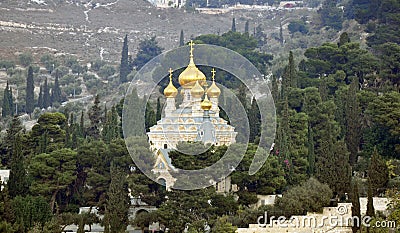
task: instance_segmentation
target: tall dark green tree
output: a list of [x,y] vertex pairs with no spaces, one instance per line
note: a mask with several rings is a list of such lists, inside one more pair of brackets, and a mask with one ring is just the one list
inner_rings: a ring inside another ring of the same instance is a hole
[[352,229],[353,233],[358,233],[356,232],[360,229],[361,223],[361,214],[360,207],[359,192],[357,180],[353,182],[352,191],[352,195],[351,197],[352,201],[352,205],[351,209],[353,218],[358,219],[358,223],[354,221],[353,224]]
[[375,212],[373,200],[373,186],[371,181],[368,177],[368,184],[367,201],[367,208],[366,215],[368,216],[373,217],[375,216]]
[[180,47],[185,45],[184,40],[184,34],[183,30],[181,30],[180,35],[179,45]]
[[248,115],[250,131],[249,140],[250,142],[254,142],[255,139],[260,136],[261,118],[261,116],[257,102],[255,98],[256,97],[253,97],[250,109],[249,110]]
[[384,192],[385,190],[384,189],[389,179],[389,174],[387,166],[385,161],[382,157],[378,152],[376,148],[374,148],[374,151],[371,158],[370,165],[368,169],[368,174],[369,180],[372,190],[373,195],[376,195]]
[[61,88],[60,89],[59,78],[59,72],[57,71],[56,70],[55,79],[54,85],[51,92],[51,104],[57,103],[61,103],[62,99]]
[[15,135],[15,136],[12,154],[11,160],[11,164],[10,175],[8,183],[7,183],[9,194],[13,198],[17,196],[24,196],[27,194],[28,190],[28,186],[25,168],[24,165],[24,158],[22,150],[21,140],[21,136],[19,134]]
[[156,124],[156,114],[153,108],[149,102],[148,101],[146,105],[145,116],[145,125],[146,131],[149,131],[149,128],[154,125]]
[[2,117],[12,116],[14,112],[13,109],[14,104],[13,103],[12,91],[9,85],[8,80],[6,86],[6,87],[4,90],[3,98],[2,111]]
[[160,99],[160,97],[158,97],[157,100],[156,115],[156,121],[160,120],[161,118],[162,113],[162,109]]
[[1,151],[0,155],[1,159],[1,164],[5,166],[6,167],[10,167],[11,160],[14,149],[15,144],[17,135],[23,131],[23,126],[18,116],[14,116],[11,122],[6,131],[6,134],[1,143]]
[[350,40],[349,36],[347,32],[343,32],[340,36],[338,44],[338,47],[342,47],[341,46],[346,44],[350,42]]
[[121,54],[120,73],[120,82],[123,83],[128,81],[127,78],[127,77],[130,72],[128,57],[128,39],[126,34],[125,36]]
[[232,21],[232,25],[231,30],[232,32],[236,32],[236,25],[235,18],[233,18]]
[[249,20],[247,20],[245,24],[245,28],[244,33],[247,35],[249,35]]
[[358,100],[357,94],[359,82],[358,83],[358,78],[353,78],[352,82],[347,93],[347,98],[345,105],[345,114],[346,128],[345,141],[348,149],[350,153],[350,164],[353,165],[357,162],[357,157],[359,146],[361,134],[361,113]]
[[40,85],[39,93],[38,98],[37,105],[41,110],[43,107],[43,87],[44,86]]
[[107,205],[107,213],[111,232],[117,232],[115,233],[125,232],[128,222],[129,201],[128,192],[128,188],[126,180],[126,176],[122,170],[122,168],[118,167],[112,162],[110,170],[111,177],[111,181],[108,192],[107,191],[108,196]]
[[95,98],[93,106],[90,109],[88,113],[89,118],[90,122],[90,126],[87,131],[87,134],[92,137],[96,139],[98,139],[100,135],[100,131],[102,116],[102,110],[100,106],[100,98],[98,94],[97,94]]
[[33,68],[30,66],[29,65],[28,71],[26,85],[26,103],[25,107],[26,113],[30,114],[33,112],[34,106],[34,87],[33,72]]
[[48,84],[48,81],[46,77],[43,88],[43,108],[48,108],[51,104],[51,99],[50,92]]

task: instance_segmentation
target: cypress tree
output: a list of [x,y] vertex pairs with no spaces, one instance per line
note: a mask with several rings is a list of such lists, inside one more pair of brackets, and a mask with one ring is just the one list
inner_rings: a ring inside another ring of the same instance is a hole
[[6,87],[4,90],[3,98],[2,111],[2,117],[6,117],[12,115],[13,112],[12,97],[11,89],[10,89],[8,81],[7,82]]
[[284,42],[283,34],[283,31],[282,22],[280,22],[280,26],[279,37],[279,41],[282,46]]
[[388,182],[389,178],[389,174],[387,166],[385,161],[379,154],[376,148],[374,148],[374,150],[370,163],[368,170],[368,175],[373,195],[377,195],[383,192],[383,188],[385,187]]
[[26,113],[30,114],[33,112],[34,106],[34,85],[33,72],[33,68],[30,66],[29,65],[28,71],[26,85],[26,103],[25,107]]
[[123,83],[128,81],[127,78],[127,77],[129,74],[130,70],[129,70],[128,51],[128,42],[127,35],[125,35],[123,46],[121,54],[120,74],[120,82]]
[[150,127],[156,124],[156,115],[153,108],[152,107],[149,103],[148,101],[146,105],[145,116],[145,127],[147,132],[148,132]]
[[249,35],[249,20],[247,20],[245,24],[245,29],[244,33],[247,35]]
[[41,84],[40,86],[38,100],[37,105],[41,110],[43,107],[43,87]]
[[7,130],[6,129],[6,134],[2,142],[2,150],[4,151],[1,155],[1,162],[4,166],[8,167],[10,166],[12,154],[14,150],[15,140],[16,142],[16,136],[23,130],[23,126],[21,122],[17,116],[14,116]]
[[84,113],[82,109],[81,113],[80,122],[79,129],[79,133],[81,137],[84,137],[85,136],[85,132],[84,119]]
[[111,182],[107,194],[108,194],[107,207],[107,211],[108,215],[107,218],[109,222],[111,232],[124,232],[128,224],[129,199],[126,178],[125,174],[122,172],[122,168],[118,167],[112,162],[110,170],[111,178]]
[[61,90],[59,84],[59,73],[57,69],[56,73],[54,85],[52,89],[51,96],[51,106],[54,103],[61,103],[62,99],[61,98]]
[[368,177],[368,184],[367,201],[367,208],[366,215],[370,217],[374,217],[375,215],[375,211],[373,201],[373,189],[372,184],[370,179]]
[[44,83],[43,90],[43,108],[47,108],[51,105],[51,101],[49,89],[47,78],[46,78]]
[[360,140],[361,134],[361,124],[360,120],[361,114],[357,97],[358,83],[358,79],[354,77],[350,86],[347,94],[347,98],[345,106],[345,111],[346,129],[345,140],[350,153],[350,164],[353,165],[357,162],[357,157]]
[[156,121],[160,120],[161,118],[162,111],[161,106],[160,97],[158,97],[157,100],[156,116]]
[[249,110],[248,117],[250,130],[249,141],[253,143],[256,138],[256,137],[260,136],[261,118],[258,105],[256,101],[255,97],[253,97],[250,109]]
[[184,34],[183,30],[181,30],[180,35],[179,46],[181,46],[179,47],[184,46]]
[[352,206],[351,208],[353,219],[358,219],[358,222],[353,222],[353,224],[352,229],[353,233],[358,233],[356,232],[360,229],[361,221],[361,213],[360,209],[359,192],[357,180],[353,182],[352,197]]
[[245,111],[247,112],[248,108],[247,107],[247,93],[246,95],[247,90],[246,86],[244,84],[240,84],[237,97],[241,103]]
[[100,125],[102,116],[100,104],[100,99],[99,95],[96,95],[94,102],[94,104],[90,109],[88,113],[90,122],[91,123],[87,133],[88,133],[88,135],[96,139],[98,139],[100,135]]
[[19,195],[21,196],[25,196],[27,194],[28,190],[27,182],[26,177],[26,172],[24,166],[24,159],[22,151],[21,141],[21,137],[17,134],[15,137],[13,149],[12,154],[11,163],[10,176],[9,180],[7,184],[9,192],[10,197],[15,197]]
[[310,122],[308,122],[308,174],[309,176],[313,176],[315,171],[315,158],[314,145],[314,141],[313,130],[312,130]]
[[232,21],[232,25],[231,30],[232,32],[236,32],[236,25],[235,18],[233,18]]
[[340,36],[338,44],[338,47],[340,47],[345,44],[350,42],[350,39],[347,32],[343,32]]
[[271,93],[275,103],[276,104],[278,100],[279,96],[278,83],[277,79],[275,75],[273,75],[272,80],[271,86],[272,84],[271,91],[273,93]]

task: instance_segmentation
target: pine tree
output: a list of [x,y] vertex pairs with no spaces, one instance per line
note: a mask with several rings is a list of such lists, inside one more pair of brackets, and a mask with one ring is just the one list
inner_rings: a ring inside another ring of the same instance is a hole
[[185,45],[184,40],[184,32],[185,31],[181,30],[180,35],[179,45],[180,47]]
[[353,165],[357,162],[357,157],[360,140],[361,134],[361,120],[360,122],[361,114],[359,104],[357,96],[358,84],[358,79],[354,78],[349,88],[347,95],[345,107],[346,132],[345,140],[350,153],[350,164]]
[[326,78],[321,78],[320,81],[318,88],[321,98],[322,101],[327,101],[328,99],[328,94],[329,96],[328,89],[326,81]]
[[127,75],[128,77],[130,71],[129,67],[128,54],[128,39],[126,34],[125,36],[123,46],[121,54],[120,74],[120,82],[123,83],[128,81],[127,79]]
[[122,172],[122,168],[118,167],[112,162],[110,170],[111,177],[111,181],[108,192],[107,191],[108,196],[107,205],[107,218],[109,222],[111,232],[124,232],[128,224],[129,199],[126,178],[125,174]]
[[156,121],[159,121],[161,119],[162,111],[161,106],[160,97],[158,97],[157,100],[156,116]]
[[375,216],[375,212],[373,200],[373,189],[372,184],[370,179],[368,179],[368,184],[367,201],[367,208],[366,215],[370,217],[374,217]]
[[41,110],[43,107],[43,87],[41,84],[40,86],[38,100],[37,105]]
[[33,112],[34,108],[34,85],[33,72],[33,68],[30,66],[29,65],[28,71],[26,85],[26,103],[25,107],[26,113],[30,114]]
[[53,105],[55,103],[61,103],[62,99],[60,86],[59,83],[59,73],[57,69],[55,76],[55,80],[54,85],[52,89],[51,96],[51,105]]
[[15,137],[13,149],[12,154],[11,163],[10,176],[9,180],[7,184],[9,192],[10,197],[15,197],[19,195],[21,196],[25,196],[28,192],[28,188],[26,176],[26,172],[24,166],[24,159],[22,151],[21,139],[20,135],[17,134]]
[[88,113],[90,122],[91,123],[87,133],[90,136],[96,139],[98,139],[100,135],[100,125],[102,116],[100,104],[100,99],[99,95],[96,95],[94,102],[94,104],[90,109]]
[[358,220],[358,222],[356,222],[353,220],[353,225],[352,229],[353,233],[358,233],[356,232],[360,229],[361,221],[361,214],[360,207],[359,192],[357,180],[353,182],[352,197],[352,205],[351,209],[353,218]]
[[232,21],[232,25],[231,30],[232,32],[236,32],[236,25],[235,18],[233,18]]
[[249,35],[249,20],[247,20],[245,24],[245,29],[244,33],[247,35]]
[[51,101],[49,89],[47,78],[46,78],[44,83],[43,90],[43,108],[47,108],[51,105]]
[[368,175],[373,195],[377,195],[383,192],[389,179],[389,174],[387,166],[385,161],[379,154],[376,148],[374,148],[374,150],[370,163],[368,170]]

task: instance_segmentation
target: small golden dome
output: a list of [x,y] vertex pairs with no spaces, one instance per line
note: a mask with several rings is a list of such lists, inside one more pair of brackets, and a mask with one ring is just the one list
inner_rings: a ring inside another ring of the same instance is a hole
[[206,94],[204,99],[201,104],[201,108],[204,110],[208,110],[207,111],[211,109],[212,105],[211,101],[209,101],[207,94]]
[[174,86],[172,82],[172,70],[170,67],[169,73],[170,71],[170,75],[169,77],[170,81],[168,85],[164,90],[164,95],[168,98],[175,98],[177,96],[178,92],[176,88]]
[[200,86],[199,81],[196,81],[194,86],[193,87],[190,92],[191,92],[192,97],[197,98],[201,98],[204,94],[204,89]]
[[221,92],[220,90],[215,83],[215,74],[216,72],[214,68],[213,68],[211,72],[212,72],[212,80],[213,80],[212,84],[208,90],[207,91],[207,95],[211,98],[218,98],[220,96]]
[[192,88],[195,84],[196,81],[199,81],[202,86],[206,83],[206,77],[196,66],[194,62],[193,53],[193,47],[194,43],[192,41],[189,43],[190,47],[190,59],[189,64],[184,71],[180,74],[178,79],[180,84],[183,88]]

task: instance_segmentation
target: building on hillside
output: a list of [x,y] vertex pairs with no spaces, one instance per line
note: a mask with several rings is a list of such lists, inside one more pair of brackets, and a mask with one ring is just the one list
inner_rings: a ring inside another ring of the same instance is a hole
[[[193,43],[191,43],[189,63],[185,70],[180,74],[178,80],[181,87],[180,94],[183,100],[178,107],[175,100],[179,93],[172,81],[172,69],[169,74],[170,80],[168,85],[164,90],[164,94],[166,98],[166,105],[164,111],[165,115],[158,121],[156,125],[152,126],[147,134],[151,149],[155,152],[156,161],[152,171],[157,174],[159,182],[164,183],[168,190],[176,182],[170,173],[170,171],[175,169],[168,154],[172,150],[176,149],[176,145],[180,142],[185,142],[189,141],[193,142],[198,141],[202,142],[206,144],[210,143],[216,146],[225,145],[229,145],[235,142],[237,132],[234,131],[234,127],[228,124],[227,121],[219,117],[219,111],[218,102],[221,92],[215,82],[215,69],[212,70],[212,84],[208,87],[206,77],[196,66],[194,62],[193,49]],[[227,191],[231,191],[232,186],[229,177],[221,182],[225,183],[215,186],[220,192]]]
[[162,8],[172,8],[172,7],[176,8],[180,8],[185,6],[186,2],[186,0],[148,0],[151,4],[157,7]]
[[4,187],[7,183],[9,179],[10,174],[10,170],[6,169],[8,170],[0,170],[0,191],[2,191]]

